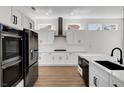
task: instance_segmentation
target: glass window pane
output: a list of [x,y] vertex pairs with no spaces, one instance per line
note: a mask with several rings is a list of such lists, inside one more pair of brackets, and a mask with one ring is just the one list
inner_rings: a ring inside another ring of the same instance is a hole
[[88,24],[88,30],[93,31],[97,31],[102,30],[102,24]]

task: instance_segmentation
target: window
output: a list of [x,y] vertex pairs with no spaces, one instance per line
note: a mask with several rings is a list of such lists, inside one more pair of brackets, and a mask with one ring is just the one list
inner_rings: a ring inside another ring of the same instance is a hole
[[102,29],[102,24],[88,24],[88,30],[91,31],[101,31]]
[[109,30],[107,31],[114,30],[118,30],[118,25],[116,24],[103,24],[103,30]]
[[80,24],[74,23],[69,24],[67,26],[67,30],[79,30],[80,28]]

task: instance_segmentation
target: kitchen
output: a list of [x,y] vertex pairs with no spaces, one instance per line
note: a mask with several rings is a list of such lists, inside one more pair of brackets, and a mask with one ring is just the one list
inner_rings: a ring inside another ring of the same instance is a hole
[[[123,51],[124,47],[123,40],[124,35],[123,34],[123,6],[61,6],[0,6],[0,13],[1,11],[0,20],[0,81],[0,86],[3,87],[65,87],[124,87],[124,72]],[[12,77],[10,78],[10,73],[15,73],[15,75],[11,75]]]

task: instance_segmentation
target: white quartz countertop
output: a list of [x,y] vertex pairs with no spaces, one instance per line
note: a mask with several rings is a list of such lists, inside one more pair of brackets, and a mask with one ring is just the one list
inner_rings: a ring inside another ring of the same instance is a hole
[[65,51],[56,51],[52,50],[54,51],[39,51],[39,53],[52,53],[59,52],[62,53],[60,52],[71,53],[87,53],[87,51],[67,51],[69,50]]
[[[77,55],[88,60],[90,64],[91,63],[92,63],[98,66],[104,70],[111,74],[111,76],[112,76],[124,82],[124,70],[111,70],[95,62],[97,60],[98,61],[102,61],[102,60],[106,61],[110,61],[116,64],[117,64],[121,65],[117,62],[117,59],[108,55],[103,54],[89,53],[80,53]],[[124,66],[123,64],[122,66]]]

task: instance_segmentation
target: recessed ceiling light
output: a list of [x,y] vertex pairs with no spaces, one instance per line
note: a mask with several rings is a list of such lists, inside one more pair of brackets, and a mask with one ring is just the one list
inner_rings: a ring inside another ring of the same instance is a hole
[[74,15],[74,12],[72,12],[71,15]]
[[35,7],[31,7],[32,10],[35,11],[36,11],[36,8]]
[[49,15],[49,13],[46,13],[46,15]]

